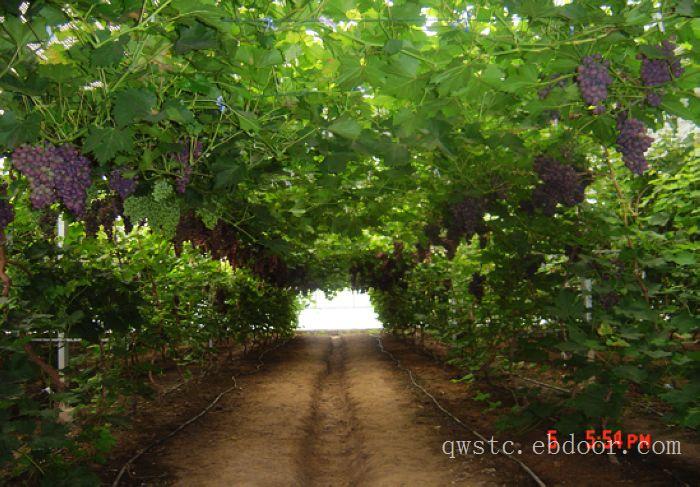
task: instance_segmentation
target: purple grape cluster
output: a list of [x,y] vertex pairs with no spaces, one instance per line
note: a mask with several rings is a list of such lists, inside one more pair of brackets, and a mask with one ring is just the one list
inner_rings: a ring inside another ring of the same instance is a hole
[[186,189],[189,184],[193,170],[192,166],[189,162],[183,164],[180,176],[177,179],[176,184],[176,188],[177,192],[182,194],[185,193]]
[[621,114],[618,118],[617,125],[619,132],[616,142],[618,151],[622,154],[623,163],[634,173],[640,175],[644,173],[648,167],[648,163],[646,159],[645,154],[653,142],[653,138],[647,134],[646,128],[642,122],[636,119]]
[[53,145],[40,146],[42,145],[34,146],[22,145],[13,152],[12,158],[14,166],[23,174],[28,178],[30,187],[30,200],[34,209],[39,209],[47,207],[56,201],[56,195],[54,189],[54,181],[53,168],[61,160]]
[[13,164],[24,176],[28,178],[31,192],[30,200],[34,209],[41,209],[49,206],[60,199],[68,210],[77,216],[82,216],[85,210],[85,201],[87,194],[87,189],[91,182],[91,162],[74,147],[70,145],[56,147],[50,144],[33,146],[24,145],[16,148],[12,155]]
[[109,239],[113,240],[114,236],[113,232],[115,219],[123,213],[122,198],[116,195],[110,195],[104,199],[97,199],[92,202],[85,214],[84,221],[86,237],[96,237],[101,225]]
[[541,209],[544,214],[551,216],[555,214],[557,203],[570,207],[580,203],[584,200],[585,189],[589,179],[581,177],[574,167],[561,163],[552,157],[544,156],[539,156],[534,163],[534,167],[542,182],[533,192],[532,199],[533,206]]
[[127,178],[123,176],[122,170],[116,169],[111,172],[109,179],[109,187],[118,194],[123,200],[135,192],[138,182],[138,178]]
[[521,258],[521,265],[522,263],[524,273],[527,278],[532,278],[537,272],[541,266],[545,261],[544,256],[537,254],[529,254]]
[[683,74],[684,69],[681,65],[680,59],[675,54],[676,45],[672,42],[668,40],[664,40],[661,45],[655,46],[664,54],[664,58],[654,59],[650,59],[643,54],[638,56],[642,61],[640,76],[645,86],[657,86],[668,82],[674,78],[678,78]]
[[647,86],[656,86],[664,84],[672,79],[668,64],[665,59],[650,59],[642,55],[642,63],[640,72],[640,76],[644,85]]
[[14,220],[14,210],[12,204],[7,200],[6,195],[7,191],[7,187],[5,183],[0,183],[0,233],[4,232],[4,231],[8,224]]
[[681,59],[675,55],[676,44],[668,40],[663,40],[662,45],[663,49],[666,54],[666,58],[672,75],[675,78],[680,78],[685,70],[681,64]]
[[[676,45],[672,42],[668,40],[664,40],[661,45],[655,47],[664,54],[664,58],[651,59],[642,54],[636,56],[642,60],[640,74],[642,82],[645,86],[652,87],[662,85],[670,81],[674,78],[679,78],[684,72],[680,59],[675,54]],[[662,93],[650,91],[646,94],[646,101],[651,107],[656,107],[660,106],[662,99]]]
[[601,54],[594,54],[596,55],[584,57],[577,70],[578,72],[577,81],[582,97],[587,104],[594,106],[593,114],[602,114],[605,110],[603,103],[609,94],[607,88],[613,81],[608,71],[609,65],[609,61],[602,61]]
[[653,107],[657,107],[661,105],[662,99],[662,95],[660,92],[650,91],[646,94],[646,103]]
[[441,243],[441,239],[440,235],[441,231],[441,227],[439,223],[433,222],[427,224],[424,228],[424,233],[428,239],[431,244],[437,245]]
[[183,145],[183,149],[174,157],[181,165],[181,171],[176,182],[176,188],[179,193],[184,193],[190,181],[193,170],[192,163],[201,157],[203,150],[203,146],[201,142],[197,141],[192,149],[192,143],[188,141]]
[[448,229],[448,237],[456,241],[463,237],[468,240],[476,233],[482,233],[486,231],[485,223],[483,219],[486,209],[484,199],[468,196],[461,201],[455,204],[450,208],[451,220]]
[[614,307],[620,302],[621,298],[620,294],[614,291],[609,292],[599,296],[598,297],[600,304],[604,309],[608,310]]
[[475,297],[477,302],[481,302],[482,299],[485,293],[484,286],[486,279],[483,275],[478,272],[474,272],[472,276],[471,280],[468,286],[468,292]]
[[81,216],[85,213],[87,190],[91,183],[91,162],[77,150],[74,146],[68,145],[62,145],[56,149],[62,160],[63,161],[54,168],[54,183],[55,189],[66,208],[76,216]]

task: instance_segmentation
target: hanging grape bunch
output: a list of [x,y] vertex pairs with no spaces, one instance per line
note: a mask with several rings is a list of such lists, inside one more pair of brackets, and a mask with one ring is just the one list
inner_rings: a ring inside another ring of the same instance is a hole
[[478,272],[474,272],[472,276],[471,280],[468,286],[469,293],[473,295],[476,299],[477,303],[480,303],[485,293],[484,285],[486,278]]
[[424,245],[419,242],[416,245],[416,255],[417,263],[423,262],[427,261],[430,255],[430,245]]
[[123,200],[135,192],[138,182],[138,178],[127,178],[123,176],[123,171],[119,169],[114,169],[109,177],[109,187],[118,194]]
[[468,241],[474,234],[486,232],[486,227],[483,219],[486,209],[484,199],[468,196],[459,202],[451,206],[450,210],[451,220],[448,226],[448,236],[453,239],[457,240],[463,237]]
[[534,167],[542,182],[533,190],[532,201],[533,206],[540,208],[545,215],[551,216],[555,213],[557,204],[571,207],[584,201],[585,189],[589,182],[588,178],[581,177],[574,167],[561,163],[552,157],[540,156],[535,160]]
[[653,107],[657,107],[661,105],[662,100],[662,96],[659,92],[649,91],[646,95],[645,99],[648,104]]
[[76,216],[82,216],[85,210],[87,190],[91,182],[90,174],[91,168],[90,161],[79,153],[75,147],[68,145],[57,147],[50,144],[32,146],[24,145],[17,148],[12,155],[13,165],[29,180],[30,190],[30,198],[32,205],[35,209],[45,208],[60,199],[68,210]]
[[520,259],[520,263],[523,269],[525,277],[529,279],[533,277],[537,272],[541,266],[545,261],[544,256],[537,254],[529,254]]
[[109,239],[113,240],[113,231],[114,223],[118,216],[123,212],[122,200],[114,194],[103,199],[97,199],[93,201],[84,216],[85,232],[88,237],[95,237],[99,230],[101,225]]
[[56,195],[54,189],[54,184],[53,169],[54,164],[53,159],[58,157],[54,147],[50,145],[42,146],[32,146],[22,145],[15,150],[12,156],[12,160],[15,167],[28,179],[30,187],[30,200],[34,209],[41,209],[50,205],[56,201]]
[[[125,171],[122,169],[114,169],[109,176],[109,185],[110,189],[119,195],[120,201],[113,201],[112,205],[116,213],[115,217],[121,214],[123,221],[125,233],[130,233],[133,227],[131,219],[123,214],[123,201],[134,193],[138,185],[138,178],[128,178],[123,175]],[[109,226],[111,232],[114,218],[106,226],[104,220],[101,224],[105,225],[105,230]],[[103,209],[103,219],[108,219],[108,210]],[[112,238],[111,233],[109,233],[110,238]]]
[[623,162],[635,174],[640,175],[644,173],[648,167],[648,163],[646,159],[645,154],[653,142],[653,138],[647,134],[646,128],[642,122],[636,119],[628,117],[624,114],[619,114],[617,122],[617,126],[619,133],[616,142],[618,150],[622,155]]
[[4,232],[5,228],[14,220],[14,210],[12,205],[7,198],[7,186],[4,182],[0,184],[0,233]]
[[193,246],[207,247],[207,242],[211,233],[200,219],[195,214],[193,210],[185,213],[181,214],[174,236],[173,241],[175,252],[178,257],[181,253],[185,242],[191,242]]
[[377,263],[376,256],[371,256],[368,254],[354,260],[350,267],[351,284],[353,290],[357,290],[366,291],[374,285],[374,275],[376,274],[375,270]]
[[[637,58],[642,60],[640,71],[640,77],[644,86],[651,87],[655,87],[669,82],[674,78],[678,78],[683,74],[684,69],[681,65],[680,58],[675,55],[676,45],[669,40],[664,40],[661,45],[654,46],[664,56],[660,58],[649,58],[644,54],[638,54]],[[646,100],[649,105],[653,107],[660,106],[662,99],[662,93],[651,90],[646,93]]]
[[640,76],[645,86],[656,86],[661,85],[670,81],[674,78],[678,78],[683,74],[684,69],[681,65],[680,58],[675,55],[676,44],[668,40],[664,40],[661,45],[654,46],[663,54],[662,58],[651,59],[643,54],[638,54],[638,59],[642,60],[640,72]]
[[56,149],[60,157],[60,161],[55,159],[56,166],[53,168],[54,172],[54,182],[56,191],[66,207],[70,211],[77,216],[83,216],[86,206],[87,189],[90,185],[91,181],[91,165],[89,160],[81,154],[74,146],[68,145],[62,145]]
[[621,298],[620,294],[614,291],[609,292],[605,293],[598,296],[598,300],[600,304],[604,309],[609,310],[615,306],[620,302]]
[[427,224],[424,228],[424,233],[430,243],[436,245],[440,243],[441,239],[440,235],[441,229],[439,223],[432,222]]
[[87,237],[96,237],[100,227],[100,222],[98,216],[98,207],[97,205],[98,201],[93,201],[86,213],[83,219],[85,233]]
[[176,186],[177,191],[181,194],[185,192],[186,188],[190,181],[193,169],[193,162],[197,161],[201,156],[203,151],[203,146],[201,142],[197,141],[192,148],[192,142],[188,140],[184,144],[183,149],[174,158],[181,164],[180,175],[177,177]]
[[596,55],[584,57],[577,70],[578,72],[577,81],[581,95],[585,102],[589,105],[594,106],[593,113],[597,115],[603,113],[605,110],[603,103],[607,98],[608,94],[608,87],[613,80],[608,71],[609,61],[602,61],[601,54],[594,54]]

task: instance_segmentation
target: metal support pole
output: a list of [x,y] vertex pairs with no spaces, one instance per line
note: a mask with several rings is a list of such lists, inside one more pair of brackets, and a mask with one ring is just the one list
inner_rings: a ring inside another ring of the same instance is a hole
[[[58,344],[57,367],[59,372],[65,369],[69,360],[68,343],[65,339],[65,332],[58,332]],[[62,214],[59,214],[57,221],[57,244],[60,250],[64,247],[65,232],[65,221]],[[59,252],[58,258],[60,259],[62,256]]]

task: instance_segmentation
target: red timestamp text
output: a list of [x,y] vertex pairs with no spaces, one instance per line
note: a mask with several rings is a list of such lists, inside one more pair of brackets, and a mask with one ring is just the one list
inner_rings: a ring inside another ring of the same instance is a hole
[[[604,429],[600,431],[591,429],[584,431],[585,441],[591,447],[599,445],[608,450],[619,449],[628,449],[647,450],[651,447],[652,441],[651,434],[639,433],[626,433],[620,430]],[[550,450],[559,447],[559,442],[557,435],[557,430],[547,430],[548,446]]]

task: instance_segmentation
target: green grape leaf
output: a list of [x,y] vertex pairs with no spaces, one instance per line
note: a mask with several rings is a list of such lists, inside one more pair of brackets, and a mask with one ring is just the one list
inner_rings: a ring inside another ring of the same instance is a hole
[[0,146],[4,146],[12,148],[23,143],[29,143],[33,142],[38,138],[40,129],[41,117],[40,113],[35,113],[29,114],[24,120],[18,120],[12,111],[7,111],[0,116]]
[[331,131],[336,134],[349,139],[354,140],[358,138],[361,132],[361,128],[359,124],[354,120],[346,117],[342,117],[333,122],[328,128]]
[[118,40],[109,42],[97,48],[90,53],[90,63],[93,68],[103,68],[113,66],[119,63],[124,56],[124,48],[127,37],[123,36]]
[[179,34],[179,38],[175,44],[175,53],[182,54],[196,50],[212,49],[218,47],[218,38],[216,30],[206,26],[200,22],[196,21],[191,25],[181,27]]
[[95,127],[91,127],[89,134],[85,140],[83,149],[86,152],[92,153],[101,164],[105,164],[111,160],[119,153],[130,153],[133,149],[133,132],[129,129],[120,129],[108,127],[103,128]]
[[622,365],[614,368],[614,371],[618,376],[636,383],[643,383],[647,376],[646,370],[630,365]]
[[127,89],[116,94],[114,101],[113,116],[118,126],[123,127],[131,123],[145,118],[150,116],[157,100],[155,94],[147,90],[141,89]]

